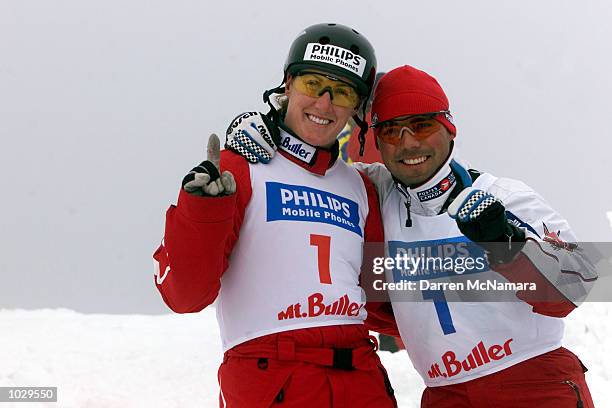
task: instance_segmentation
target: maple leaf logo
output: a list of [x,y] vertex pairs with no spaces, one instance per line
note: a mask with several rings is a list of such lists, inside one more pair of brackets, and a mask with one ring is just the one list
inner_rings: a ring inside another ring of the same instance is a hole
[[543,239],[546,242],[550,243],[556,249],[565,249],[569,251],[572,251],[578,247],[576,243],[569,243],[564,241],[560,238],[561,232],[559,229],[556,233],[555,231],[550,231],[546,224],[544,222],[543,225],[545,235]]

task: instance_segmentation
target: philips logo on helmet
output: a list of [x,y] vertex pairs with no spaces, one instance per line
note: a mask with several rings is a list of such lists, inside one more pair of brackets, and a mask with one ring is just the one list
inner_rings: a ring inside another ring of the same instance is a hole
[[308,43],[304,55],[304,61],[315,61],[322,62],[338,66],[362,77],[364,73],[367,62],[363,57],[355,54],[349,50],[336,46],[330,44]]
[[360,226],[359,205],[350,199],[325,191],[303,186],[272,182],[266,182],[267,221],[303,221],[330,224],[351,231],[362,237],[362,231]]

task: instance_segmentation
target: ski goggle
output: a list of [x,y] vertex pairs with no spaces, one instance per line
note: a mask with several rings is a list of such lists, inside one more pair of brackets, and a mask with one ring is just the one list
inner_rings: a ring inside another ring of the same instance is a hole
[[317,98],[322,96],[325,92],[329,92],[332,105],[354,109],[359,105],[361,98],[355,87],[341,80],[334,77],[322,74],[309,72],[299,72],[293,78],[293,84],[299,92],[310,97]]
[[449,111],[442,111],[429,113],[422,115],[413,115],[397,118],[383,122],[373,126],[374,135],[384,142],[393,145],[399,145],[403,136],[404,132],[407,132],[417,140],[421,141],[426,139],[433,134],[439,131],[443,125],[434,118],[438,115],[446,113]]

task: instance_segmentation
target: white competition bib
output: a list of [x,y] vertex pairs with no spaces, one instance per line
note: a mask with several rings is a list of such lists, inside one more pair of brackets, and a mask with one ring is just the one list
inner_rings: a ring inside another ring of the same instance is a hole
[[248,340],[268,334],[302,328],[331,325],[363,323],[366,317],[365,304],[359,284],[359,276],[362,260],[365,221],[369,210],[366,190],[360,175],[339,159],[323,176],[313,174],[291,162],[280,154],[270,164],[250,166],[252,187],[252,196],[247,208],[238,241],[231,254],[228,269],[223,276],[217,306],[217,313],[224,351]]
[[[413,364],[428,386],[439,386],[463,382],[496,372],[522,361],[560,347],[563,330],[563,320],[533,313],[529,304],[520,301],[504,302],[449,302],[445,288],[436,286],[437,282],[449,282],[449,276],[453,275],[452,282],[494,279],[499,282],[507,282],[502,276],[489,269],[483,250],[463,236],[452,219],[446,213],[435,216],[423,216],[412,214],[412,227],[405,227],[406,211],[401,195],[397,191],[389,193],[383,205],[383,216],[388,256],[393,257],[406,254],[411,258],[432,259],[441,258],[448,264],[440,266],[440,262],[423,263],[416,268],[416,275],[404,270],[387,270],[387,282],[397,282],[404,280],[413,283],[415,289],[390,293],[397,324]],[[475,181],[474,187],[487,190],[496,179],[484,173]],[[448,272],[449,267],[463,274]],[[473,259],[466,265],[466,259]]]

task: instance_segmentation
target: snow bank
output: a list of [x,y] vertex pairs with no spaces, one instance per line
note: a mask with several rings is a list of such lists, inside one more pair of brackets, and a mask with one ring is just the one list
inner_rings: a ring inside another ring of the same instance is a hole
[[[157,407],[164,408],[217,407],[217,392],[216,370],[222,356],[214,310],[208,310],[196,315],[170,315],[152,316],[130,315],[85,315],[66,310],[40,310],[34,311],[0,310],[0,386],[58,386],[58,403],[30,403],[28,407],[96,408]],[[603,406],[612,396],[612,389],[607,366],[611,361],[608,348],[612,332],[608,323],[611,317],[612,303],[592,303],[584,305],[567,319],[566,346],[576,352],[589,368],[588,379],[596,405]],[[400,407],[418,407],[423,384],[404,352],[394,354],[382,353],[381,357],[390,374]],[[10,404],[0,404],[8,408]],[[19,408],[24,404],[14,404]]]

